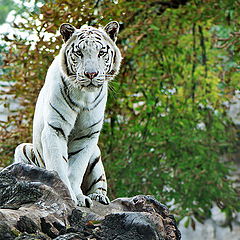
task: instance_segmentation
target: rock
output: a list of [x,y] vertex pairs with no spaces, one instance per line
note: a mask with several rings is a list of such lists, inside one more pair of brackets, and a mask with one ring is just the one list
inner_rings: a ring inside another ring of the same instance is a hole
[[31,240],[35,239],[44,240],[54,239],[59,240],[67,240],[88,239],[97,240],[110,239],[123,240],[132,239],[136,240],[140,239],[153,240],[177,240],[181,239],[181,235],[176,225],[174,218],[165,206],[158,202],[154,197],[141,195],[131,198],[120,198],[113,201],[108,205],[104,205],[94,201],[94,207],[90,209],[82,207],[77,207],[71,199],[67,188],[60,179],[57,173],[30,165],[20,163],[11,165],[0,172],[0,240],[10,240],[14,239],[21,240]]
[[1,175],[0,181],[0,206],[1,208],[5,208],[18,209],[22,204],[27,203],[35,202],[37,200],[42,196],[42,194],[40,190],[38,190],[37,183],[27,182],[22,181],[18,182],[16,178],[14,176],[10,175],[6,172],[3,171]]
[[0,226],[0,240],[11,240],[15,238],[17,236],[8,225],[8,224],[4,222],[3,223],[1,219]]
[[54,239],[57,240],[79,240],[83,239],[79,234],[75,233],[68,233],[70,234],[65,234],[60,236]]
[[113,201],[110,205],[110,209],[112,209],[112,214],[106,216],[102,224],[104,231],[109,232],[109,234],[112,234],[111,228],[117,233],[117,235],[121,235],[120,232],[118,233],[119,229],[115,228],[112,228],[112,224],[106,224],[115,221],[117,224],[119,221],[125,230],[124,235],[121,239],[127,239],[125,235],[127,236],[131,233],[136,233],[132,239],[151,239],[181,239],[181,235],[176,225],[174,217],[170,215],[168,210],[166,206],[160,203],[155,199],[151,196],[140,195],[132,198],[120,198]]
[[20,236],[16,237],[15,240],[45,240],[47,239],[46,236],[44,236],[40,234],[33,234],[35,235],[31,234],[20,234]]
[[[164,240],[163,236],[161,236],[160,232],[158,232],[154,223],[150,221],[148,217],[143,214],[139,215],[138,213],[132,212],[129,212],[125,213],[120,213],[108,215],[106,217],[103,221],[102,224],[102,235],[103,239],[122,239],[120,240],[134,239],[138,240],[143,239],[150,239],[148,240],[157,239]],[[118,227],[121,226],[121,228]]]
[[20,218],[17,222],[16,224],[16,228],[21,232],[26,232],[30,234],[35,233],[36,233],[36,231],[40,229],[38,227],[29,217],[25,216],[20,216]]

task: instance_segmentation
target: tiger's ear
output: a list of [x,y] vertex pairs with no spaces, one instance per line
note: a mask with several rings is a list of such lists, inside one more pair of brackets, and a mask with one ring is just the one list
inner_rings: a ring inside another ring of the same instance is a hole
[[63,23],[60,27],[60,32],[65,42],[71,37],[74,32],[75,32],[76,28],[72,26],[73,25],[67,23]]
[[118,22],[114,21],[112,21],[108,23],[104,28],[104,29],[111,39],[115,42],[117,39],[117,35],[119,31],[119,27],[120,27]]

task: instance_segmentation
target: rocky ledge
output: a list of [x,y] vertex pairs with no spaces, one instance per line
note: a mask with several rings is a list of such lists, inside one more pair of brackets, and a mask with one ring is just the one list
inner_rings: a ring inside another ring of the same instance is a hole
[[57,173],[29,165],[25,164],[12,164],[0,172],[0,240],[10,240],[14,239],[19,240],[34,240],[38,239],[45,240],[51,239],[60,240],[88,240],[141,240],[181,240],[181,235],[176,225],[175,220],[166,207],[151,196],[136,196],[132,198],[120,198],[113,201],[108,205],[103,205],[94,201],[94,206],[90,209],[82,207],[77,207],[71,200],[67,189],[58,176]]

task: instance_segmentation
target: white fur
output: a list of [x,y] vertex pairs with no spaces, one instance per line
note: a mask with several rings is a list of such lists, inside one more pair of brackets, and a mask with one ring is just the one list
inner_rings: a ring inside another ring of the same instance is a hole
[[[105,108],[107,100],[108,80],[114,77],[105,70],[110,70],[116,75],[119,69],[121,60],[121,54],[114,42],[103,29],[97,29],[87,26],[80,29],[75,29],[73,33],[63,46],[59,54],[55,59],[49,68],[44,85],[40,92],[36,106],[33,124],[33,144],[22,144],[17,147],[15,153],[15,162],[23,162],[32,163],[50,170],[57,171],[61,179],[67,186],[73,200],[80,206],[92,206],[92,198],[108,205],[109,201],[106,195],[107,185],[104,169],[100,157],[100,151],[97,145],[100,132],[103,122]],[[80,48],[82,57],[75,57],[67,60],[68,67],[66,67],[66,51]],[[99,72],[95,78],[90,79],[85,76],[85,72]],[[109,69],[109,62],[106,61],[110,55],[113,57],[112,52],[116,54],[114,63],[110,61],[112,65]],[[102,57],[99,53],[103,49],[109,49],[108,53]],[[101,36],[101,45],[95,38],[99,33]],[[84,33],[84,38],[79,40],[79,36]],[[75,42],[75,49],[71,47]],[[88,195],[84,196],[83,191]],[[96,36],[92,32],[96,31]]]

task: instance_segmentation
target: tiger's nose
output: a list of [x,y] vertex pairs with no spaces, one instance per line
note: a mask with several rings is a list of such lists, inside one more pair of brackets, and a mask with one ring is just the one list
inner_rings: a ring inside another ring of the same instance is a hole
[[99,72],[84,72],[84,74],[87,78],[91,79],[91,80],[97,76]]

